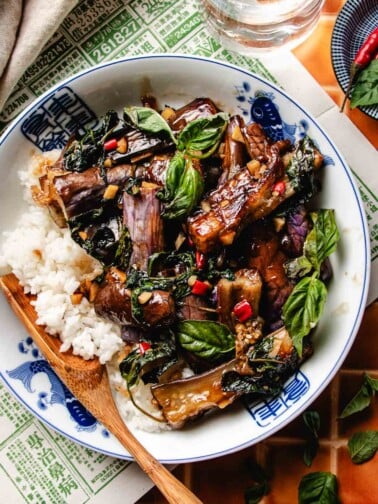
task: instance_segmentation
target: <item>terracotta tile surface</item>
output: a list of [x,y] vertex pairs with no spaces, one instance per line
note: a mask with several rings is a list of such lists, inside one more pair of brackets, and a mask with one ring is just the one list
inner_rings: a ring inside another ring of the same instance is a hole
[[[347,450],[348,439],[355,432],[368,429],[378,430],[378,401],[374,397],[369,409],[343,420],[338,419],[338,415],[360,387],[365,371],[374,378],[378,378],[378,301],[367,308],[361,327],[353,347],[342,368],[328,387],[312,405],[311,409],[318,411],[321,419],[319,451],[309,469],[303,462],[305,430],[302,418],[298,418],[266,441],[237,453],[213,460],[179,466],[175,471],[176,475],[190,487],[205,504],[244,504],[244,490],[253,483],[251,464],[256,461],[263,466],[269,477],[270,492],[261,502],[265,504],[293,504],[298,502],[298,484],[304,474],[315,471],[332,471],[338,478],[340,500],[344,504],[378,504],[378,453],[372,460],[360,465],[353,464]],[[293,52],[337,104],[341,104],[343,95],[334,76],[330,54],[331,35],[336,16],[345,0],[326,0],[319,25],[309,39]],[[369,140],[378,148],[378,123],[358,110],[351,111],[346,108],[345,112]],[[166,502],[157,489],[153,489],[140,500],[137,504],[162,504]]]

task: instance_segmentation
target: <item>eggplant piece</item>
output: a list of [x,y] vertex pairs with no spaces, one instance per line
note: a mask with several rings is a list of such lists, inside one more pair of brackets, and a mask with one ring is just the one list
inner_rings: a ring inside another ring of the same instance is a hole
[[156,197],[159,187],[153,184],[142,184],[137,195],[131,195],[125,192],[123,198],[123,224],[128,228],[132,242],[132,252],[130,260],[130,264],[141,270],[147,271],[148,260],[149,256],[156,252],[163,251],[165,247],[164,238],[164,226],[162,216],[161,218],[162,206],[160,200]]
[[225,372],[237,369],[237,360],[233,360],[200,375],[196,375],[188,378],[172,381],[166,383],[153,386],[151,388],[152,395],[159,405],[166,420],[172,427],[179,428],[183,426],[185,422],[198,416],[213,408],[223,409],[235,401],[241,395],[237,393],[223,391],[221,385],[222,377]]
[[302,204],[300,206],[286,216],[286,221],[285,225],[286,231],[281,240],[281,244],[284,251],[291,257],[296,257],[302,255],[304,243],[310,228],[310,222],[308,218],[306,209]]
[[224,156],[222,164],[222,174],[219,179],[218,186],[222,184],[234,176],[241,168],[245,166],[248,159],[245,143],[241,139],[235,140],[234,138],[241,134],[241,131],[244,126],[244,121],[242,117],[238,115],[231,117],[226,132],[224,142]]
[[[223,409],[231,404],[243,395],[252,393],[267,396],[277,393],[283,385],[285,380],[297,369],[300,363],[287,330],[283,328],[263,338],[254,354],[251,346],[251,366],[247,374],[243,368],[245,364],[238,359],[234,359],[202,374],[179,380],[172,381],[164,384],[152,386],[151,391],[160,408],[167,422],[174,428],[180,428],[188,421],[194,419],[209,410],[217,408]],[[307,358],[310,352],[307,344],[305,353],[303,358]],[[272,365],[272,359],[277,361],[277,365]],[[267,368],[262,364],[265,357]]]
[[294,287],[294,283],[287,277],[285,267],[288,257],[281,248],[279,236],[275,233],[273,229],[263,223],[254,223],[248,230],[246,241],[249,245],[245,254],[249,257],[247,265],[251,268],[255,268],[259,271],[264,283],[261,306],[261,315],[265,320],[268,327],[273,328],[272,325],[281,320],[282,307]]
[[252,308],[253,316],[256,317],[259,312],[259,308],[262,288],[262,282],[261,277],[257,269],[241,269],[236,272],[234,281],[223,278],[218,282],[216,287],[217,295],[217,306],[218,320],[229,327],[233,331],[238,320],[233,316],[233,308],[239,301],[244,300],[248,301]]
[[275,183],[283,177],[283,165],[277,149],[272,149],[272,156],[257,180],[246,168],[241,169],[235,176],[210,193],[208,198],[203,202],[201,211],[188,219],[188,232],[194,244],[198,251],[206,254],[222,246],[227,246],[232,244],[235,238],[248,223],[263,218],[269,214],[285,199],[293,194],[290,184],[286,183],[284,192],[275,191]]
[[179,317],[184,320],[207,320],[213,317],[213,309],[209,310],[209,305],[206,298],[200,296],[189,294],[183,298],[180,304],[179,313]]
[[92,167],[83,172],[75,172],[65,171],[61,169],[62,155],[53,166],[48,168],[46,174],[40,177],[39,182],[40,188],[33,187],[33,198],[38,205],[48,207],[56,223],[61,227],[65,227],[67,220],[101,207],[104,194],[108,185],[118,186],[122,187],[134,173],[134,167],[131,165],[121,165],[107,170],[106,175],[102,173],[99,167]]
[[165,154],[160,154],[154,156],[150,163],[145,170],[144,175],[144,180],[155,184],[160,186],[164,186],[166,178],[166,174],[168,166],[172,156]]
[[121,153],[116,150],[109,153],[108,157],[112,160],[113,164],[134,163],[138,162],[143,159],[151,157],[156,153],[161,153],[174,148],[174,144],[173,141],[154,135],[149,135],[138,129],[131,127],[128,128],[122,137],[125,139],[126,151]]
[[158,289],[149,292],[150,296],[148,300],[139,305],[142,321],[136,319],[133,314],[132,307],[132,291],[120,282],[108,282],[98,291],[94,301],[94,307],[97,314],[116,323],[126,326],[138,327],[142,329],[154,327],[165,327],[171,325],[175,318],[175,302],[170,292]]
[[273,143],[267,136],[261,125],[257,123],[250,123],[246,125],[242,125],[241,132],[244,139],[245,146],[251,159],[257,160],[263,163],[269,162],[272,154],[272,149],[277,149],[280,154],[281,155],[291,147],[291,144],[289,140],[282,140]]
[[184,106],[178,109],[171,115],[167,121],[173,132],[177,132],[181,131],[186,125],[194,120],[202,118],[206,118],[216,114],[220,111],[211,99],[207,98],[197,98],[192,101]]

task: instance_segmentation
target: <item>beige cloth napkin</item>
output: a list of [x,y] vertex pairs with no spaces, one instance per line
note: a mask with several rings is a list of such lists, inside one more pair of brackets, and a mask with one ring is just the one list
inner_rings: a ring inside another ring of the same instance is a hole
[[20,78],[29,65],[36,59],[44,45],[53,34],[71,9],[77,4],[79,0],[0,0],[0,111]]

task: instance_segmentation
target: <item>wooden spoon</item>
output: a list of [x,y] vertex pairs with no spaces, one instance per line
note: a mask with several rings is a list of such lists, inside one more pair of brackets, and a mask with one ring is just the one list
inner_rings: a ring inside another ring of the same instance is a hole
[[33,307],[30,303],[30,297],[25,294],[17,279],[13,274],[0,277],[0,285],[11,307],[24,325],[44,356],[56,373],[73,394],[94,417],[100,422],[116,437],[155,484],[170,503],[179,504],[201,504],[200,500],[145,449],[129,430],[120,416],[112,395],[105,366],[101,365],[98,359],[87,361],[71,352],[60,353],[61,341],[57,338],[49,335],[42,327],[36,324],[37,315]]

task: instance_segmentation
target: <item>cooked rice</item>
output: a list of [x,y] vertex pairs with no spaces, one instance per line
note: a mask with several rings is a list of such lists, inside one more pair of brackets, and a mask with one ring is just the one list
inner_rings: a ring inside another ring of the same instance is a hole
[[[84,297],[79,304],[72,304],[71,296],[85,279],[92,280],[102,272],[101,264],[89,255],[77,244],[72,240],[69,229],[60,229],[53,221],[47,209],[36,206],[32,201],[30,187],[36,183],[44,164],[54,162],[57,156],[57,151],[43,155],[34,155],[29,168],[20,172],[19,177],[24,190],[24,200],[29,204],[19,221],[15,230],[4,232],[0,254],[0,273],[14,272],[26,292],[37,296],[33,304],[38,315],[37,323],[45,326],[47,332],[60,338],[62,342],[61,349],[62,353],[72,348],[73,353],[87,359],[98,357],[101,363],[107,366],[110,381],[121,415],[128,424],[143,430],[155,431],[167,428],[167,426],[150,418],[134,407],[128,396],[125,383],[116,364],[117,355],[124,346],[119,326],[98,316],[95,312],[93,305]],[[160,414],[151,404],[151,393],[148,386],[141,384],[133,389],[133,396],[143,409],[147,409],[156,416]]]

